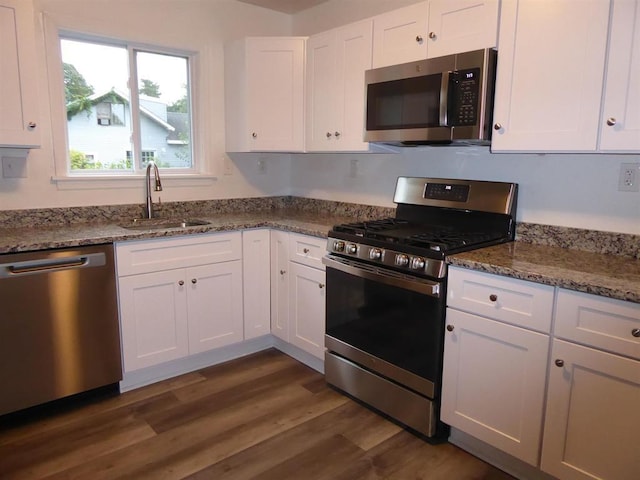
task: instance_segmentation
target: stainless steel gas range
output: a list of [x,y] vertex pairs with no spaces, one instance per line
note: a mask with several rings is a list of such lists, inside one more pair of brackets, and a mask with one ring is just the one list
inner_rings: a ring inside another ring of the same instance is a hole
[[517,185],[512,183],[413,177],[399,177],[393,199],[397,205],[395,217],[371,221],[336,225],[330,232],[323,262],[326,266],[326,295],[325,376],[329,384],[376,409],[424,437],[435,440],[446,437],[448,429],[439,419],[447,277],[446,255],[514,240]]

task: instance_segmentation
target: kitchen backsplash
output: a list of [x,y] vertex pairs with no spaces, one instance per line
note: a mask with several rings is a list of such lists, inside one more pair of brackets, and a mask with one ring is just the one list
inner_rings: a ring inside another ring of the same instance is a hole
[[[267,197],[181,202],[172,202],[155,205],[157,217],[181,217],[208,216],[220,213],[272,211],[289,209],[308,212],[329,213],[342,217],[352,217],[356,220],[394,216],[395,212],[394,208],[349,203],[289,196]],[[625,234],[528,223],[517,223],[516,240],[528,243],[553,246],[598,253],[626,256],[640,259],[640,235]],[[144,212],[144,205],[121,205],[0,211],[0,228],[22,228],[56,226],[83,223],[114,223],[142,217]]]

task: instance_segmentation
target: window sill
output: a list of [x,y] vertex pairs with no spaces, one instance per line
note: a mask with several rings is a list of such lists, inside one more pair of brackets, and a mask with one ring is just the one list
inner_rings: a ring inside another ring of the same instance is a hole
[[[135,175],[120,176],[114,175],[88,175],[66,176],[51,176],[51,182],[57,185],[58,190],[108,189],[138,188],[145,183],[145,174],[137,174]],[[185,186],[189,187],[210,186],[217,180],[217,176],[209,174],[161,174],[161,178],[163,185],[173,187],[180,187]]]

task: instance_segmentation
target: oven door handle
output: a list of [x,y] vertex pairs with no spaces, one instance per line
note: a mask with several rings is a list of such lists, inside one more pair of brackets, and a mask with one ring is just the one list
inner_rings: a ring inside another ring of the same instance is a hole
[[386,271],[377,267],[357,263],[344,259],[338,259],[325,256],[322,259],[322,263],[328,267],[368,280],[379,282],[388,285],[439,298],[442,283],[405,275],[398,273]]

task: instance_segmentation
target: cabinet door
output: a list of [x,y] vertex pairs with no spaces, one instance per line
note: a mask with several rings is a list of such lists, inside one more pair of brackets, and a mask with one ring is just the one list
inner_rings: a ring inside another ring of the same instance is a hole
[[289,333],[289,339],[290,343],[323,360],[324,356],[325,312],[325,272],[308,266],[290,262],[289,267],[290,271],[289,280],[290,293],[289,306],[289,320],[290,324]]
[[243,247],[243,294],[244,316],[244,339],[246,340],[270,333],[270,234],[268,229],[259,229],[257,230],[247,230],[242,233]]
[[40,137],[38,124],[37,74],[35,61],[36,55],[34,31],[34,18],[31,3],[20,0],[0,0],[0,147],[40,147]]
[[428,59],[462,52],[497,47],[498,27],[499,0],[430,0],[429,9],[428,45],[427,49]]
[[305,40],[300,38],[259,37],[247,39],[247,74],[248,86],[247,97],[248,119],[248,135],[252,151],[304,151],[304,58]]
[[609,0],[594,0],[553,2],[533,0],[513,0],[502,3],[501,13],[494,121],[495,125],[492,141],[492,151],[595,151],[599,124],[610,4]]
[[273,230],[271,234],[271,333],[276,336],[287,342],[289,341],[289,247],[289,234],[281,231]]
[[307,150],[314,151],[321,151],[336,150],[335,143],[336,138],[334,134],[337,129],[336,118],[336,112],[339,106],[336,96],[337,87],[336,82],[336,32],[332,30],[309,38],[307,42],[307,121],[306,130],[307,134],[306,141]]
[[335,98],[337,107],[335,111],[336,120],[333,137],[336,141],[337,150],[346,151],[368,151],[368,142],[363,142],[364,128],[365,94],[364,72],[372,66],[372,38],[373,22],[370,20],[346,26],[336,31],[336,87]]
[[447,329],[454,329],[445,333],[444,363],[441,416],[443,421],[475,437],[532,465],[537,466],[543,417],[544,397],[549,336],[458,311],[454,309],[447,309]]
[[187,356],[189,352],[187,322],[186,285],[184,269],[166,271],[118,278],[124,369],[126,373],[131,371]]
[[241,341],[243,337],[242,280],[242,262],[238,260],[189,268],[186,272],[185,285],[188,289],[188,305],[189,351],[192,354],[209,350]]
[[613,10],[610,34],[603,113],[601,121],[601,134],[600,149],[610,151],[640,151],[640,82],[640,1],[636,0],[613,1]]
[[636,480],[640,471],[640,457],[637,452],[640,441],[640,417],[637,412],[640,401],[640,362],[555,339],[553,345],[552,363],[550,367],[547,405],[541,467],[546,472],[558,478],[570,480],[596,479],[611,480]]
[[428,9],[428,2],[422,2],[395,10],[375,17],[373,31],[373,67],[375,68],[425,59],[427,55]]

